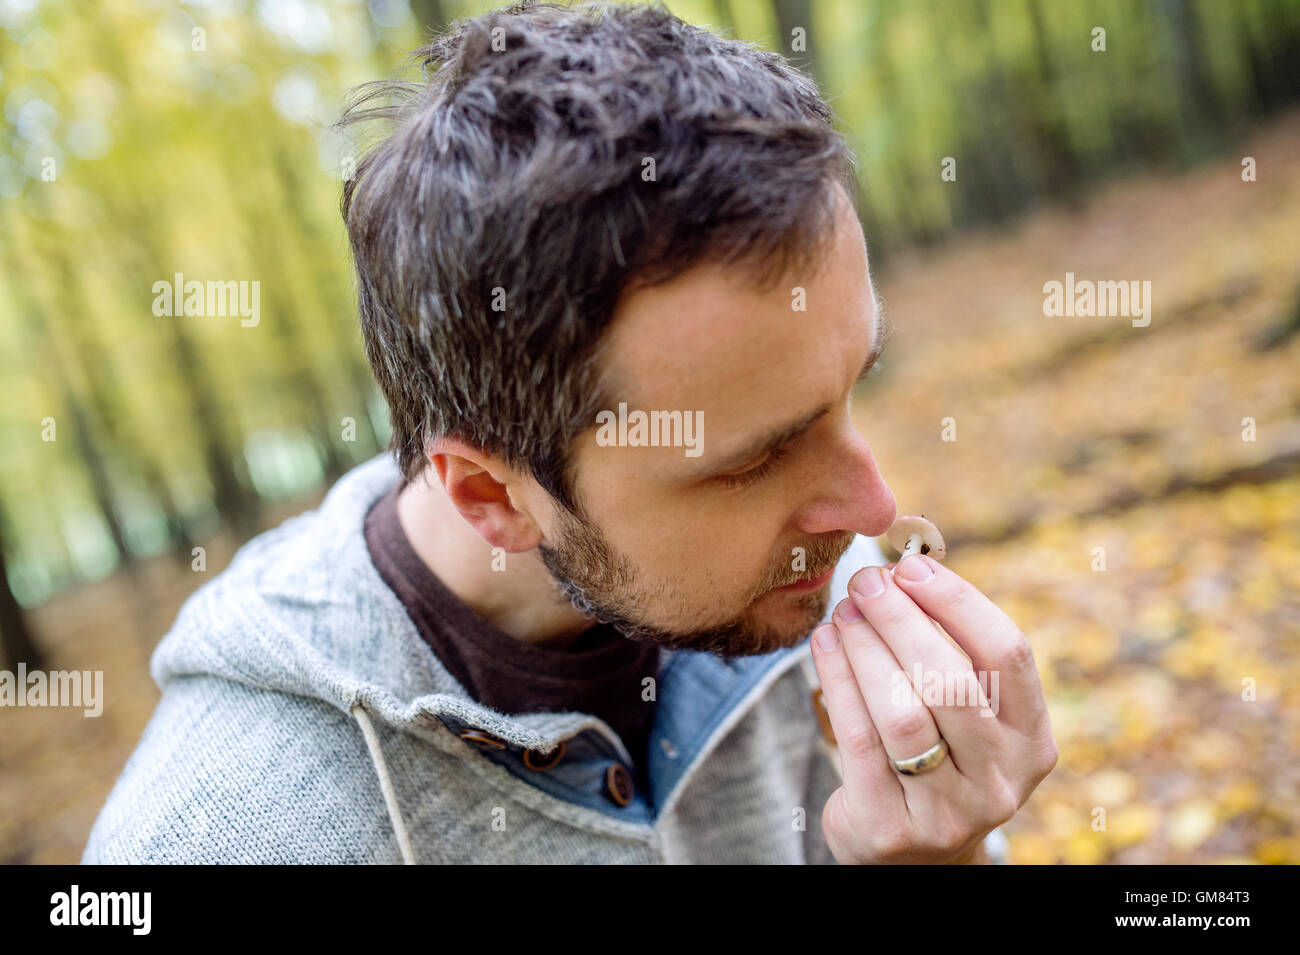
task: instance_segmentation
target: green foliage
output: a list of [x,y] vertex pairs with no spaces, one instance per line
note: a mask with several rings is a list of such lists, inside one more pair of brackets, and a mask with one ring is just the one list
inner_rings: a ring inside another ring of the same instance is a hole
[[[262,501],[310,491],[383,447],[389,433],[359,340],[346,242],[337,208],[345,161],[362,147],[328,131],[348,87],[395,70],[433,25],[497,5],[480,2],[297,0],[287,3],[102,0],[91,18],[78,4],[0,2],[0,103],[4,110],[0,157],[0,371],[7,399],[0,408],[0,511],[8,522],[9,579],[23,603],[37,602],[74,579],[102,575],[132,557],[172,549],[181,557],[219,518],[245,537],[257,528]],[[1045,200],[1066,199],[1125,167],[1193,162],[1232,143],[1239,123],[1294,100],[1300,71],[1300,7],[1284,0],[1165,2],[1010,0],[821,0],[811,3],[696,0],[668,4],[678,15],[786,53],[815,74],[858,153],[872,256],[964,227],[999,220]],[[155,315],[155,283],[185,280],[259,283],[261,320],[249,327],[236,315]],[[779,30],[807,15],[808,52],[799,54]],[[1095,26],[1107,30],[1107,51],[1090,49]],[[941,180],[941,161],[956,158],[957,181]],[[50,418],[56,438],[42,441]]]

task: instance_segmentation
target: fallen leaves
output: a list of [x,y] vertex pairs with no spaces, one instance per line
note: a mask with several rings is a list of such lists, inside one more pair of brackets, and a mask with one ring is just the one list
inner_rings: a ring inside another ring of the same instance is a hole
[[[1250,343],[1291,306],[1300,233],[1282,223],[1300,221],[1300,117],[1294,117],[1251,146],[1275,165],[1276,187],[1242,195],[1225,165],[1175,181],[1130,183],[1073,218],[1035,219],[1014,236],[920,256],[879,281],[898,328],[883,361],[891,368],[861,397],[858,420],[902,509],[922,508],[942,526],[952,548],[948,563],[1005,609],[1033,642],[1061,758],[1057,768],[1006,828],[1015,863],[1300,863],[1300,536],[1300,475],[1256,469],[1261,462],[1287,459],[1300,444],[1300,339],[1260,353]],[[1064,270],[1063,258],[1081,273],[1153,279],[1155,302],[1151,326],[1128,334],[1041,315],[1037,287]],[[1087,247],[1087,238],[1130,200],[1140,202],[1148,213],[1108,248]],[[940,420],[954,417],[957,441],[941,441]],[[1254,420],[1255,440],[1242,440],[1246,418]]]

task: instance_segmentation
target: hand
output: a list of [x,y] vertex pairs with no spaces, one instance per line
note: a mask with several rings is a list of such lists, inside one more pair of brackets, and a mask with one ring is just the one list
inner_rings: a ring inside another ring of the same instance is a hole
[[[894,568],[865,567],[851,578],[848,596],[813,636],[813,656],[841,760],[843,785],[830,796],[822,813],[823,833],[835,858],[842,864],[968,862],[979,858],[986,833],[1010,819],[1057,763],[1058,754],[1030,644],[1011,619],[974,586],[929,557],[914,554]],[[949,748],[948,757],[932,771],[910,777],[896,772],[889,761],[921,755],[937,743],[941,734]],[[836,636],[834,649],[823,649],[821,637]]]

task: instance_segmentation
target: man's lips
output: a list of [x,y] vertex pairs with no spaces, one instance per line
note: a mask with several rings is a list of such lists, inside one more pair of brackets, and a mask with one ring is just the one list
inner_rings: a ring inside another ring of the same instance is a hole
[[770,592],[781,593],[805,593],[815,591],[828,584],[833,575],[834,566],[817,577],[803,580],[795,583],[775,588]]

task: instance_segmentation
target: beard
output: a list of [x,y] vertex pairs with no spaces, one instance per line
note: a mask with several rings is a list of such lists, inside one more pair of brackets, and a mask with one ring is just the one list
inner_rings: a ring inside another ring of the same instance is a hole
[[[752,605],[774,588],[818,577],[836,565],[855,537],[849,530],[812,539],[803,545],[807,571],[793,571],[788,556],[772,564],[745,599],[742,611],[731,616],[717,615],[688,630],[670,630],[648,623],[648,608],[671,604],[674,593],[649,590],[639,580],[633,564],[624,556],[615,552],[595,525],[559,506],[556,511],[560,529],[555,544],[538,544],[539,557],[562,593],[579,613],[614,629],[635,642],[650,642],[665,648],[709,652],[724,658],[761,655],[797,645],[825,615],[829,600],[829,585],[808,593],[783,598],[794,608],[795,622],[780,626]],[[687,609],[678,602],[678,611]]]

